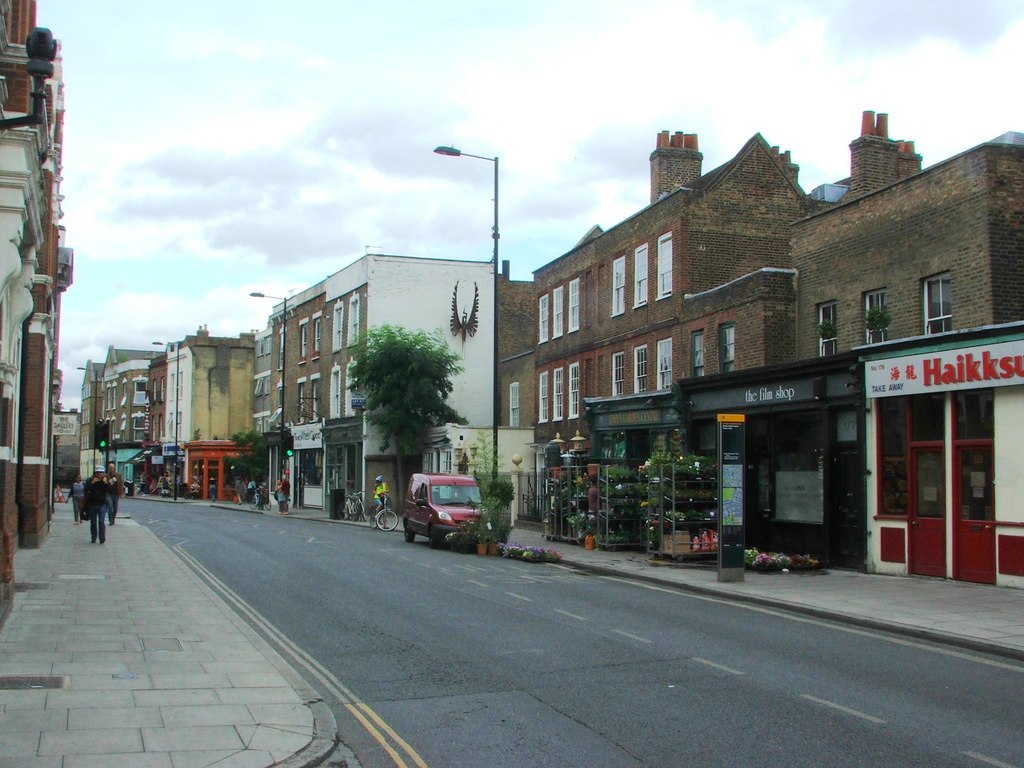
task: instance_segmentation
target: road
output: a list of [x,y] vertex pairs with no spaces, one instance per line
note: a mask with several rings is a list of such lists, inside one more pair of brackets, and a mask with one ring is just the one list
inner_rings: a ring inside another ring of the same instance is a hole
[[1020,705],[1024,665],[884,634],[564,568],[430,550],[422,539],[407,545],[401,533],[192,505],[172,505],[125,499],[123,509],[152,530],[224,594],[238,597],[237,607],[333,705],[342,737],[365,766],[628,766],[879,766],[1024,768]]

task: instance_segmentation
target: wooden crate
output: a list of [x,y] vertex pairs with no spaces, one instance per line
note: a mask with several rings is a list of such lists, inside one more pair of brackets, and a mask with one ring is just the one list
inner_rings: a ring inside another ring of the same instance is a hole
[[693,547],[691,538],[688,533],[664,534],[662,541],[662,549],[663,553],[672,555],[687,554],[693,551]]

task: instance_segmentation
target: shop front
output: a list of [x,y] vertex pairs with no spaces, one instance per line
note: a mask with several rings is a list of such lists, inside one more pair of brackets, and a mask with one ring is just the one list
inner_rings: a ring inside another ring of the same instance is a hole
[[868,563],[871,572],[901,575],[919,575],[1024,588],[1024,505],[1020,504],[1024,487],[1024,437],[1019,429],[1024,413],[1024,335],[1021,324],[959,334],[945,343],[934,339],[901,345],[864,358],[868,469],[871,480],[868,499],[870,545]]
[[185,480],[187,484],[196,486],[200,497],[211,501],[232,499],[234,492],[234,476],[232,459],[239,455],[238,447],[231,440],[209,440],[205,441],[192,441],[184,444],[188,474]]
[[717,418],[720,413],[745,415],[744,539],[746,547],[795,554],[809,554],[834,567],[865,568],[865,535],[863,461],[859,426],[861,399],[856,356],[835,356],[787,366],[777,366],[681,382],[681,396],[686,415],[685,445],[690,454],[717,456]]
[[327,510],[331,518],[341,518],[344,508],[345,498],[348,493],[363,491],[363,419],[359,416],[328,419],[323,426],[322,435],[325,459],[324,484],[324,497],[328,505]]
[[291,433],[293,440],[295,474],[294,475],[296,506],[311,508],[324,508],[323,468],[324,452],[322,435],[323,431],[322,422],[309,423],[291,426]]
[[682,452],[683,445],[679,412],[679,399],[677,390],[666,390],[636,395],[606,398],[585,398],[585,407],[591,433],[590,460],[606,464],[641,465],[655,452]]

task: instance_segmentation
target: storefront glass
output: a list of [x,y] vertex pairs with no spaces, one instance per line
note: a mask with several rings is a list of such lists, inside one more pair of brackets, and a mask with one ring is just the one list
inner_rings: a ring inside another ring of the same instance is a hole
[[776,449],[774,453],[775,502],[775,520],[782,521],[820,524],[823,520],[823,443],[821,434],[821,418],[815,414],[788,414],[775,417],[773,428]]

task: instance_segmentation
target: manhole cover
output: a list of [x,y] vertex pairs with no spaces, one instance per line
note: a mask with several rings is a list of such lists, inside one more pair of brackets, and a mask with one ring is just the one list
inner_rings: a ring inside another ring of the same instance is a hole
[[66,687],[67,678],[62,676],[0,676],[0,690],[45,689],[61,689]]

